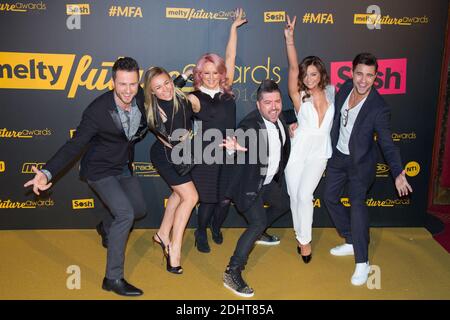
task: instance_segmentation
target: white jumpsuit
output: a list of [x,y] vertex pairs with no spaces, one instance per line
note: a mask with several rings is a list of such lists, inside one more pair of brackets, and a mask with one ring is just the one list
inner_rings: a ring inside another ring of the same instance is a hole
[[[313,104],[311,97],[302,102],[300,107],[300,111],[297,115],[298,125],[293,138],[291,138],[291,153],[285,171],[287,186],[290,197],[290,204],[296,238],[303,245],[308,244],[312,238],[313,206],[313,194],[319,183],[325,169],[328,159],[332,156],[332,151],[330,133],[333,121],[334,113],[334,87],[330,85],[325,88],[326,97],[328,102],[328,107],[320,127],[318,114]],[[302,92],[301,97],[305,94]]]

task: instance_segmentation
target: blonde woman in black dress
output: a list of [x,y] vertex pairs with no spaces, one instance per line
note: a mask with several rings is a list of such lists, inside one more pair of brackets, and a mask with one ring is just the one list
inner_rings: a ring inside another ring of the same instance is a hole
[[[191,104],[182,91],[176,87],[167,71],[159,67],[152,67],[145,73],[145,102],[147,121],[150,129],[158,138],[151,148],[151,159],[158,172],[173,191],[168,199],[162,223],[157,233],[153,236],[153,240],[160,245],[167,260],[167,271],[176,274],[180,274],[184,271],[181,266],[181,250],[184,231],[192,211],[198,200],[198,195],[190,174],[180,176],[175,169],[171,156],[172,146],[183,141],[189,135],[192,128],[192,119],[193,113]],[[167,134],[171,139],[170,143],[163,138],[161,132],[160,125],[163,125]],[[176,130],[181,134],[177,137],[173,136]]]

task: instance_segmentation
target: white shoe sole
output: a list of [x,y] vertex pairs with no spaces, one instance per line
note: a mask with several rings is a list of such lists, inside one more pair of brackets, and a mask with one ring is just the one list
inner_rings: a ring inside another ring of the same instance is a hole
[[238,292],[229,286],[225,283],[223,283],[226,288],[230,290],[235,294],[239,296],[249,298],[249,297],[253,297],[254,295],[254,293],[248,294]]
[[257,240],[259,241],[254,242],[259,245],[272,246],[279,245],[280,243],[280,241],[274,242],[267,242],[261,241]]
[[341,252],[337,251],[339,252],[333,252],[333,249],[331,249],[330,252],[331,255],[338,256],[352,256],[354,255],[354,251]]
[[367,280],[367,279],[363,282],[358,282],[351,280],[351,284],[354,286],[361,286],[365,284],[366,284]]
[[335,253],[329,252],[332,254],[330,255],[339,256],[352,256],[355,254],[353,253]]

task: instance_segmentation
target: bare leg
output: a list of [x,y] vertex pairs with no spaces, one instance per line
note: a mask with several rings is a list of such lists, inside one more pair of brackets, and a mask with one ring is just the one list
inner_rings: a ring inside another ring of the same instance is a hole
[[198,194],[193,182],[188,182],[181,185],[173,186],[174,193],[178,195],[181,201],[175,211],[172,230],[172,238],[170,242],[170,262],[171,266],[181,266],[181,252],[182,242],[184,231],[190,216],[194,207],[198,201]]
[[[181,201],[181,199],[178,194],[174,190],[168,199],[162,222],[160,227],[157,233],[166,246],[169,242],[171,229],[174,223],[175,216],[175,212]],[[154,239],[158,241],[160,239]]]

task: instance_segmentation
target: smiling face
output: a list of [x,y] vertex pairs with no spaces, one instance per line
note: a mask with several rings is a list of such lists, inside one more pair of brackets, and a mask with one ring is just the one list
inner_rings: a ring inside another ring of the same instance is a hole
[[352,72],[354,89],[360,95],[366,95],[368,94],[376,79],[376,71],[375,66],[370,66],[363,64],[358,64]]
[[316,66],[312,65],[311,65],[307,67],[307,70],[305,75],[303,79],[303,84],[310,90],[312,90],[316,88],[320,82],[321,78],[321,75],[319,71]]
[[174,85],[173,83],[167,74],[163,73],[156,76],[151,79],[150,84],[150,88],[152,93],[156,95],[156,97],[162,100],[169,101],[173,99],[174,91]]
[[220,80],[220,75],[215,64],[211,62],[207,62],[204,66],[202,71],[201,72],[201,77],[202,85],[208,89],[210,89],[214,90],[219,88]]
[[257,102],[257,107],[263,117],[267,120],[273,123],[277,121],[281,112],[282,108],[282,102],[281,95],[279,91],[275,91],[271,92],[262,92],[261,97]]
[[139,81],[139,77],[137,72],[135,71],[118,70],[113,81],[114,87],[114,91],[116,98],[118,104],[122,107],[126,107],[130,105],[133,99],[136,95],[138,91]]

